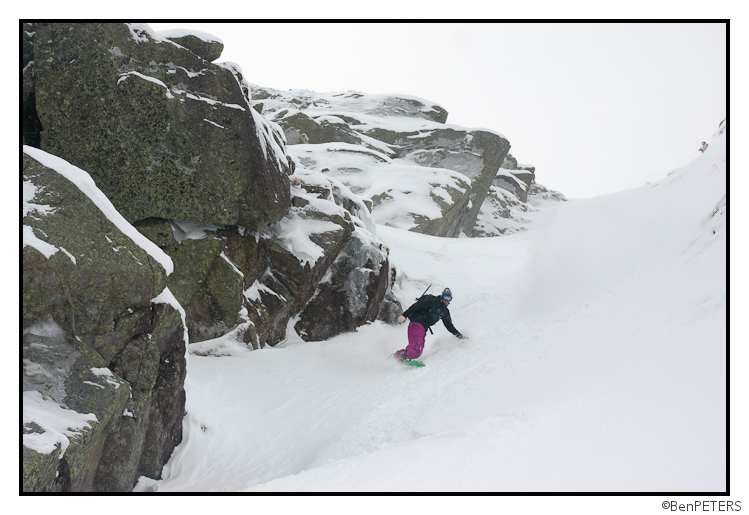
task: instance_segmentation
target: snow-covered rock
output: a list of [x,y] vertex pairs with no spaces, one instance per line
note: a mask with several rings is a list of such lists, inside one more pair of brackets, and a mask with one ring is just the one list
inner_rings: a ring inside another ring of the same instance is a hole
[[304,167],[330,175],[343,183],[368,203],[377,223],[434,235],[454,237],[471,234],[482,204],[510,146],[508,140],[500,134],[482,129],[471,129],[445,124],[448,112],[439,105],[417,97],[398,95],[373,95],[354,92],[340,93],[320,93],[304,90],[283,91],[252,85],[254,105],[267,117],[283,127],[289,144],[288,151]]
[[218,38],[210,34],[200,31],[181,29],[173,29],[166,31],[160,31],[158,35],[188,49],[192,52],[204,59],[211,62],[217,60],[220,56],[224,47],[223,42]]
[[[355,228],[347,244],[339,254],[317,287],[315,293],[299,315],[299,320],[293,327],[304,341],[320,341],[347,332],[353,331],[360,326],[380,318],[391,323],[395,322],[395,317],[390,318],[389,302],[384,298],[391,285],[391,269],[388,259],[388,248],[381,240],[362,228]],[[397,303],[394,312],[401,306]]]
[[[24,491],[130,491],[138,473],[157,477],[181,436],[186,368],[186,342],[182,318],[177,308],[152,300],[164,293],[173,264],[170,258],[134,228],[114,208],[86,172],[37,148],[23,147],[23,231],[22,332],[24,410],[23,425]],[[86,419],[71,426],[71,420]]]

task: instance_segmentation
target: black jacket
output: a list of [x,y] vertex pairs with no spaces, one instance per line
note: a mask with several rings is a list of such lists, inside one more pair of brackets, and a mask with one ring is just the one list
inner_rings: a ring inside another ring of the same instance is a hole
[[462,337],[461,333],[453,326],[448,308],[439,296],[429,295],[424,295],[406,310],[402,315],[407,318],[412,322],[418,322],[426,329],[435,324],[441,319],[448,331],[458,337]]

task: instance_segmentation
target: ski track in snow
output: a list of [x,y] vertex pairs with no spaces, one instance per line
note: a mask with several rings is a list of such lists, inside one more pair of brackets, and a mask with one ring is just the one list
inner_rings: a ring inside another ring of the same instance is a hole
[[376,323],[324,342],[292,342],[231,357],[190,356],[184,439],[165,468],[162,481],[142,478],[135,491],[230,491],[529,492],[724,491],[726,487],[726,231],[709,218],[726,190],[724,138],[716,138],[705,155],[656,184],[601,197],[544,206],[536,212],[528,230],[505,237],[482,239],[442,239],[378,225],[377,234],[391,247],[391,258],[401,274],[396,292],[405,308],[432,283],[430,294],[449,286],[455,295],[450,309],[455,326],[471,339],[459,342],[439,323],[427,337],[422,370],[399,366],[390,355],[407,344],[406,327]]

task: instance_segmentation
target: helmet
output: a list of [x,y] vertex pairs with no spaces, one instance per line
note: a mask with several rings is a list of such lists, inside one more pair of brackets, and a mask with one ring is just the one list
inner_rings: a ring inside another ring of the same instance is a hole
[[443,300],[451,301],[452,299],[452,294],[450,289],[449,288],[445,288],[442,292],[441,296]]

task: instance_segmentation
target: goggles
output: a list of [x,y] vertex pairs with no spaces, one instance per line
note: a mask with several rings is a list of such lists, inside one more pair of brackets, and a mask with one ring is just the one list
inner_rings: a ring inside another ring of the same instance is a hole
[[453,298],[449,295],[443,295],[443,297],[442,298],[447,301],[451,301],[452,299]]

